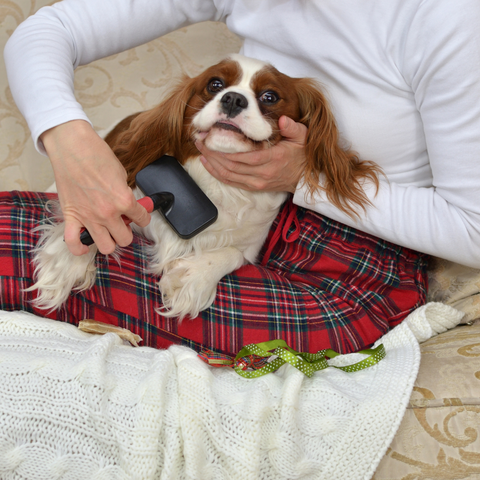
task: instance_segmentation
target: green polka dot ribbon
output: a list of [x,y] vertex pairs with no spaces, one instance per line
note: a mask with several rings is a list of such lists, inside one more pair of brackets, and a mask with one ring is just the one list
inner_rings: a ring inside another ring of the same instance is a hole
[[356,353],[368,355],[365,359],[353,364],[345,366],[335,366],[328,363],[327,358],[333,358],[341,355],[330,349],[322,350],[314,354],[297,352],[288,346],[284,340],[274,340],[266,342],[246,345],[236,356],[232,365],[235,371],[240,375],[246,378],[256,378],[275,371],[287,362],[309,377],[312,377],[315,372],[330,367],[338,368],[346,372],[354,372],[367,368],[376,364],[386,356],[386,352],[383,344],[378,345],[375,349],[365,349]]

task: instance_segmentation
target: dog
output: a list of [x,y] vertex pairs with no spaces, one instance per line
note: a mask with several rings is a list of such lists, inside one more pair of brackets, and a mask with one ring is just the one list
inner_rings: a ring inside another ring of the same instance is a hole
[[[330,201],[351,216],[359,215],[358,209],[365,209],[368,201],[362,189],[363,180],[369,179],[378,185],[378,168],[371,162],[360,160],[355,152],[341,146],[335,121],[321,88],[311,79],[289,77],[265,62],[238,55],[232,55],[194,78],[185,78],[161,104],[150,110],[129,116],[118,124],[104,139],[127,170],[129,185],[133,188],[137,199],[144,196],[135,185],[135,175],[143,168],[165,154],[175,157],[218,208],[218,220],[204,231],[189,240],[179,238],[159,213],[154,212],[150,223],[146,228],[132,227],[151,241],[149,272],[158,277],[163,306],[159,306],[159,313],[171,317],[195,317],[213,303],[220,279],[246,263],[255,263],[272,224],[287,196],[287,192],[255,192],[243,190],[222,183],[209,174],[201,162],[195,141],[203,142],[209,149],[225,153],[248,152],[270,148],[282,139],[277,121],[283,114],[307,126],[308,130],[305,146],[306,160],[303,179],[310,195],[323,188]],[[91,246],[88,254],[78,257],[71,254],[63,241],[63,226],[62,222],[41,226],[42,234],[34,253],[36,283],[29,290],[39,290],[35,305],[50,310],[60,308],[71,292],[88,289],[94,284],[96,246]],[[320,174],[325,180],[319,185]]]

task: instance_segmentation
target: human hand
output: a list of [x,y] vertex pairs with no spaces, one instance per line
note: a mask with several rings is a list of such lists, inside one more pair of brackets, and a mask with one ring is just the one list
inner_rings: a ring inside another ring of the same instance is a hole
[[211,151],[201,142],[196,143],[197,148],[202,154],[201,160],[209,173],[223,183],[247,190],[270,191],[286,191],[294,193],[303,173],[306,160],[304,146],[307,133],[307,127],[283,115],[279,120],[278,125],[283,139],[276,145],[270,148],[253,152],[230,154]]
[[137,203],[131,189],[127,186],[125,170],[108,145],[104,142],[86,121],[76,120],[62,124],[43,133],[41,139],[53,166],[56,184],[65,224],[65,241],[70,251],[75,255],[81,255],[88,252],[88,247],[80,243],[80,233],[83,227],[87,228],[100,252],[107,254],[114,252],[115,244],[125,246],[131,243],[133,235],[130,227],[125,224],[121,216],[124,215],[140,226],[146,226],[150,220],[150,216],[144,208]]

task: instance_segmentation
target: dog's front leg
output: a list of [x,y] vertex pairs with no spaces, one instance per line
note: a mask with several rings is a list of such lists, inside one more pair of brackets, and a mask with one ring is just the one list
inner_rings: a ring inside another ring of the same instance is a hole
[[40,308],[51,310],[58,309],[67,299],[72,290],[85,290],[92,287],[95,280],[96,271],[95,262],[95,257],[97,250],[96,246],[91,246],[87,254],[80,256],[75,256],[69,251],[64,239],[64,223],[42,226],[43,233],[34,252],[35,278],[37,282],[26,291],[38,290],[38,295],[33,303]]
[[173,261],[164,268],[163,275],[159,283],[159,287],[162,294],[163,306],[160,313],[165,316],[182,318],[188,315],[193,318],[212,304],[215,298],[217,285],[221,278],[230,273],[244,264],[243,254],[236,247],[227,247],[216,250],[203,252],[198,255],[193,255]]

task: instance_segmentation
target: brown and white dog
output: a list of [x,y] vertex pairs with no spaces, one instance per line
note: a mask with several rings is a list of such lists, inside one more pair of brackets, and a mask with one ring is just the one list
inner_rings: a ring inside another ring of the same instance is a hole
[[[284,115],[307,126],[308,132],[305,146],[306,160],[303,180],[311,193],[322,187],[333,204],[352,215],[356,215],[358,207],[364,208],[368,202],[360,185],[366,177],[377,183],[378,168],[370,162],[360,161],[354,152],[340,147],[336,124],[324,96],[312,80],[286,76],[267,63],[237,55],[233,55],[194,78],[185,78],[167,99],[154,109],[127,117],[105,139],[127,170],[129,186],[135,187],[135,174],[165,153],[175,156],[216,206],[219,214],[216,222],[192,239],[184,240],[177,236],[159,213],[153,213],[151,223],[145,228],[133,227],[151,241],[149,271],[159,277],[159,286],[163,300],[162,314],[172,317],[196,316],[201,311],[209,307],[215,298],[217,284],[221,278],[247,262],[254,263],[271,225],[288,194],[281,192],[250,192],[221,183],[208,173],[200,161],[194,140],[201,141],[212,150],[228,153],[245,152],[268,148],[281,141],[277,120]],[[36,283],[31,289],[38,289],[37,305],[47,309],[57,309],[64,303],[71,291],[89,289],[95,281],[95,246],[91,246],[88,254],[78,257],[71,254],[63,242],[63,223],[42,226],[43,233],[35,253]],[[319,187],[319,174],[324,176],[323,186]],[[137,199],[143,195],[136,188]]]

